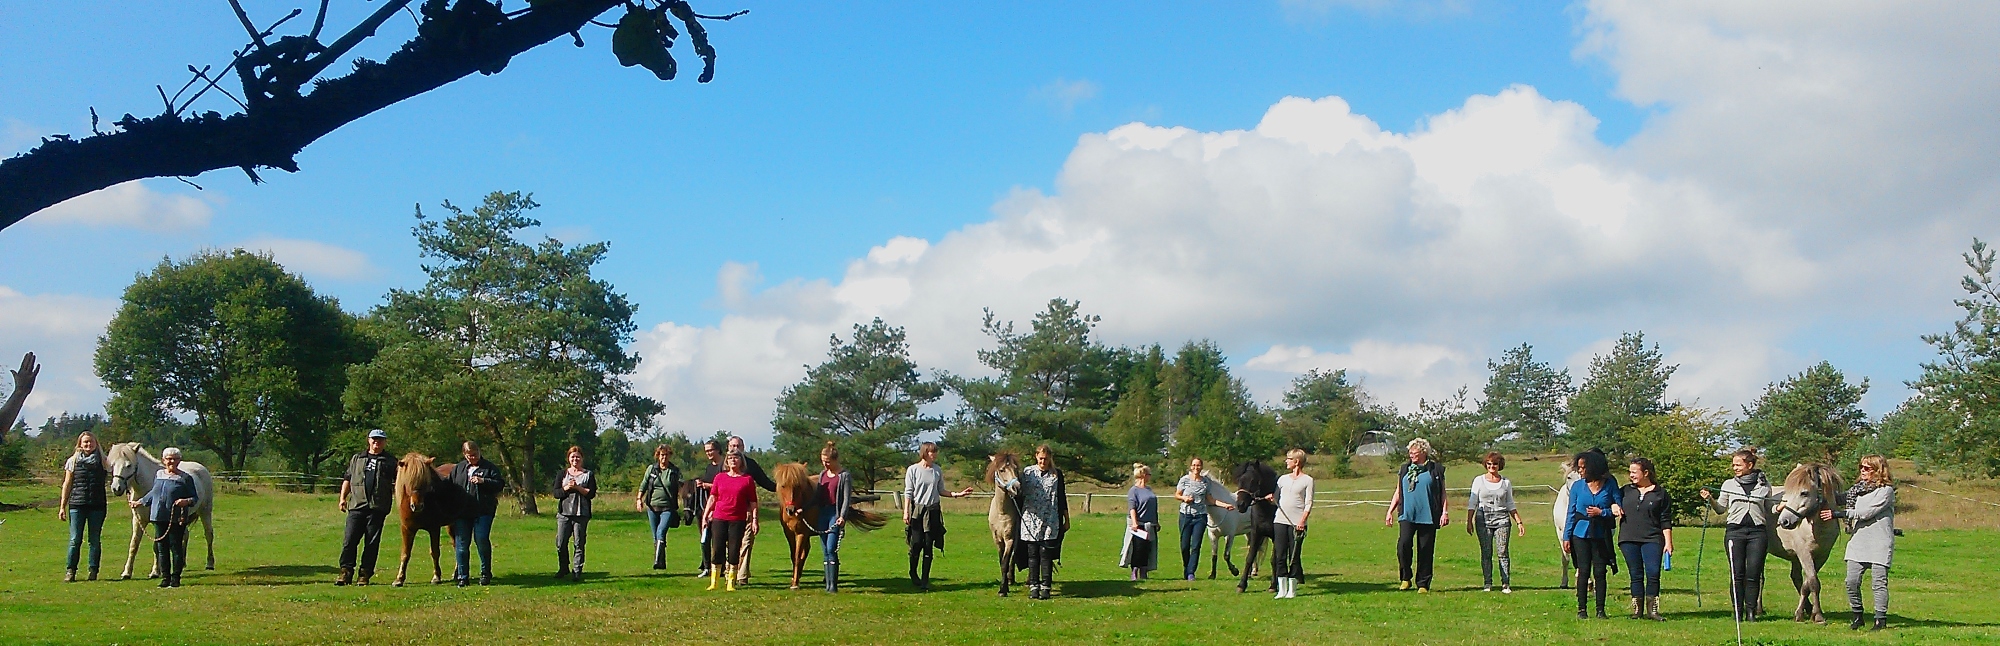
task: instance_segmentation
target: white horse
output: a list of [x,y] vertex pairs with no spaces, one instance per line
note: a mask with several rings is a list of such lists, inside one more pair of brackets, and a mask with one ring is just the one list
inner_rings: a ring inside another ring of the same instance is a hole
[[1555,501],[1553,505],[1553,526],[1556,530],[1557,547],[1562,575],[1561,588],[1566,589],[1570,588],[1570,574],[1572,570],[1572,563],[1560,549],[1563,541],[1562,530],[1566,525],[1571,485],[1582,478],[1576,470],[1573,460],[1565,460],[1559,467],[1564,480],[1563,484],[1557,489]]
[[[1211,564],[1210,579],[1217,579],[1217,559],[1228,566],[1233,577],[1241,573],[1232,560],[1234,540],[1237,536],[1248,535],[1254,524],[1251,515],[1238,509],[1227,509],[1211,504],[1206,507],[1208,516],[1207,539],[1211,546]],[[1227,486],[1204,472],[1202,476],[1207,482],[1210,491],[1227,491]],[[1245,563],[1251,570],[1251,576],[1256,577],[1256,562]]]
[[[137,500],[154,486],[156,473],[162,468],[160,462],[136,441],[111,445],[107,453],[108,469],[112,477],[109,490],[112,495],[125,495],[130,500]],[[207,545],[207,560],[205,569],[214,570],[213,529],[212,518],[215,487],[211,473],[203,464],[183,460],[178,468],[193,478],[199,500],[194,512],[202,522]],[[130,579],[138,551],[149,524],[149,509],[132,507],[132,532],[127,557],[121,579]],[[160,577],[156,559],[150,578]]]

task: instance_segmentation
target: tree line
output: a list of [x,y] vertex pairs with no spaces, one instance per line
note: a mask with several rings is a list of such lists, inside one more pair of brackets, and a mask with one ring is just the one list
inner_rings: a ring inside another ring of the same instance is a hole
[[[1806,460],[1849,464],[1863,452],[1913,459],[1923,470],[1979,477],[2000,476],[2000,287],[1995,286],[1993,251],[1976,239],[1966,261],[1964,316],[1949,332],[1924,337],[1940,354],[1911,385],[1917,394],[1878,421],[1858,407],[1869,386],[1824,361],[1778,381],[1736,412],[1684,404],[1665,395],[1677,367],[1641,331],[1624,334],[1577,379],[1520,344],[1487,362],[1490,376],[1475,397],[1469,385],[1405,411],[1375,398],[1344,370],[1311,370],[1295,378],[1276,403],[1259,404],[1212,340],[1114,347],[1097,337],[1100,318],[1073,301],[1056,297],[1022,327],[986,311],[980,325],[989,343],[976,354],[988,377],[924,370],[912,360],[905,330],[877,318],[828,339],[828,355],[776,396],[772,444],[761,459],[812,461],[830,440],[866,488],[898,478],[923,438],[932,438],[970,475],[994,452],[1050,445],[1065,471],[1102,483],[1122,482],[1134,462],[1162,466],[1199,455],[1217,466],[1271,458],[1292,447],[1320,454],[1338,476],[1362,445],[1429,438],[1447,461],[1472,460],[1486,452],[1603,451],[1654,459],[1665,482],[1692,506],[1692,487],[1724,476],[1718,455],[1739,445],[1759,446],[1776,465]],[[470,210],[445,202],[440,218],[417,211],[414,229],[428,281],[416,290],[395,289],[365,315],[350,314],[263,254],[210,250],[160,264],[134,281],[98,346],[95,368],[112,393],[105,413],[50,419],[31,440],[22,422],[0,442],[0,469],[19,468],[28,445],[45,443],[45,459],[57,459],[75,433],[90,429],[107,440],[200,446],[228,472],[269,464],[316,476],[332,476],[369,427],[390,429],[398,449],[453,456],[464,438],[478,440],[507,473],[522,511],[533,513],[541,478],[558,468],[567,445],[579,445],[613,484],[650,460],[652,447],[667,444],[691,468],[698,459],[696,439],[656,428],[662,404],[636,393],[627,379],[640,359],[630,352],[635,306],[593,271],[610,247],[523,239],[538,205],[523,192],[494,192]]]

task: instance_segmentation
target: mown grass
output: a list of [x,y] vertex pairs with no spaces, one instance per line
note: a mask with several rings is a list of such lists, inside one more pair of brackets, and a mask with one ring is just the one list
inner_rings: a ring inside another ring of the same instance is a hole
[[[1669,622],[1575,620],[1571,591],[1555,589],[1559,566],[1546,513],[1529,514],[1530,535],[1515,547],[1516,594],[1480,593],[1476,542],[1455,526],[1440,535],[1436,592],[1424,596],[1395,591],[1394,532],[1380,525],[1380,507],[1362,506],[1317,511],[1304,557],[1309,575],[1295,601],[1236,593],[1232,582],[1164,580],[1131,583],[1115,564],[1122,520],[1106,512],[1077,518],[1053,602],[996,598],[994,556],[981,515],[951,514],[949,548],[936,563],[934,593],[914,593],[906,583],[901,534],[896,528],[848,538],[845,592],[830,596],[813,589],[820,576],[809,567],[804,590],[787,591],[781,533],[768,521],[749,588],[731,594],[706,592],[692,573],[696,546],[687,530],[674,531],[667,574],[650,570],[650,544],[642,521],[623,496],[607,494],[593,523],[589,577],[582,584],[554,582],[553,519],[502,515],[494,531],[498,579],[491,587],[430,586],[427,554],[413,558],[411,587],[390,588],[396,548],[386,548],[378,586],[332,587],[340,520],[331,496],[235,489],[218,500],[217,571],[190,570],[184,589],[158,590],[147,580],[60,583],[67,528],[49,508],[0,513],[0,644],[79,643],[526,643],[986,643],[1029,640],[1062,644],[1305,643],[1432,644],[1562,642],[1733,644],[1716,531],[1708,537],[1699,609],[1693,591],[1699,528],[1685,528],[1663,603]],[[2000,570],[2000,533],[1983,530],[1912,530],[1898,547],[1889,633],[1857,636],[1842,625],[1799,625],[1784,619],[1745,626],[1746,642],[1785,643],[2000,643],[2000,609],[1989,574]],[[117,575],[128,526],[119,518],[107,528],[106,576]],[[1767,603],[1774,611],[1792,606],[1783,571],[1773,565]],[[52,500],[53,486],[0,488],[0,501]],[[1828,605],[1844,613],[1845,602],[1837,580],[1829,581]],[[1162,574],[1179,571],[1170,545]],[[1365,479],[1337,483],[1342,490],[1369,488]],[[1516,480],[1539,480],[1525,461]],[[1823,574],[1839,577],[1838,563]]]

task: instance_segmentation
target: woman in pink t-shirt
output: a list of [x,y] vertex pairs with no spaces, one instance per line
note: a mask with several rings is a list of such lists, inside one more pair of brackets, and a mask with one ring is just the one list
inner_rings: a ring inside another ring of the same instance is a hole
[[727,590],[735,591],[735,571],[738,567],[742,544],[746,531],[754,534],[757,530],[757,487],[752,477],[744,472],[743,460],[739,454],[731,453],[724,458],[725,471],[716,475],[712,487],[709,505],[705,515],[711,526],[709,547],[712,563],[726,563],[727,571],[712,567],[710,590],[715,590],[723,581],[727,581]]

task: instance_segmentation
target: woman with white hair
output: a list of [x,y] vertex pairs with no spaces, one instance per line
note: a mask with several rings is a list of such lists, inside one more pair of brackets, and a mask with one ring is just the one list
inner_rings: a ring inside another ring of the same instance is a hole
[[1407,444],[1409,460],[1399,471],[1398,485],[1384,519],[1385,526],[1396,525],[1399,529],[1397,549],[1401,582],[1399,589],[1407,590],[1414,586],[1419,593],[1427,593],[1432,580],[1435,539],[1438,528],[1449,525],[1449,511],[1445,504],[1445,468],[1436,459],[1436,452],[1427,440],[1418,437]]
[[160,460],[162,467],[155,475],[154,486],[142,497],[127,504],[134,509],[143,506],[149,507],[149,520],[155,529],[154,544],[157,568],[161,575],[160,588],[180,587],[182,572],[186,563],[186,542],[187,526],[193,507],[198,503],[199,495],[193,477],[179,469],[181,462],[181,450],[170,446],[161,453]]

